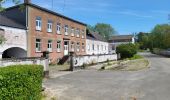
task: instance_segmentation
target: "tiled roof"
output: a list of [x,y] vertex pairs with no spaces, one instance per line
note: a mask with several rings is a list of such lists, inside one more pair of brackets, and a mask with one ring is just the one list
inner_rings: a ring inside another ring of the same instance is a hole
[[95,32],[88,32],[87,35],[87,39],[97,40],[100,41],[107,42],[99,33]]
[[49,13],[53,14],[57,16],[59,16],[63,18],[67,19],[80,24],[87,26],[85,23],[75,20],[71,18],[67,17],[63,15],[50,10],[42,7],[34,4],[32,3],[25,3],[18,5],[5,9],[8,10],[19,7],[22,5],[26,5],[37,8],[38,9]]
[[16,28],[25,29],[27,28],[23,25],[22,25],[15,21],[5,16],[1,15],[0,16],[0,25],[2,26],[6,26]]
[[120,40],[127,39],[132,39],[133,37],[133,35],[116,35],[118,36],[114,36],[109,40],[117,40],[122,39]]

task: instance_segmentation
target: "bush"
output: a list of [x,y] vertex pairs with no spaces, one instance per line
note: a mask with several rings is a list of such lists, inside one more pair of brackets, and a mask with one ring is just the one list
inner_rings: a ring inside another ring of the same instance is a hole
[[41,98],[42,81],[43,71],[43,67],[39,65],[15,65],[11,66],[0,68],[0,100],[40,100]]
[[122,59],[127,58],[133,57],[137,52],[138,48],[135,44],[128,43],[130,44],[122,44],[117,47],[116,52],[119,53],[120,53]]

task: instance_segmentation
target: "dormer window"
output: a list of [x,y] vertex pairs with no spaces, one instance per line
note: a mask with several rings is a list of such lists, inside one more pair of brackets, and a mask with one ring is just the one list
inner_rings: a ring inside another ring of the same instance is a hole
[[41,31],[42,24],[41,17],[36,17],[36,29],[37,31]]
[[47,32],[52,32],[52,21],[50,20],[48,20],[47,27]]

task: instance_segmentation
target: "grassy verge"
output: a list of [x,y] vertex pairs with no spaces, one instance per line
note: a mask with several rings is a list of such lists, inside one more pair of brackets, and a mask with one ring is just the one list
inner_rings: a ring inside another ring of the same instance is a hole
[[126,71],[136,71],[149,68],[148,64],[149,66],[149,61],[145,59],[137,59],[139,60],[134,60],[130,61],[127,63],[126,64],[117,66],[118,67],[111,68],[111,70],[115,70]]
[[57,65],[50,65],[50,69],[55,70],[61,71],[64,70],[62,71],[67,70],[71,67],[70,66],[69,64],[59,65],[55,64]]
[[133,60],[145,58],[142,56],[137,54],[132,57],[130,58],[127,58],[127,60]]

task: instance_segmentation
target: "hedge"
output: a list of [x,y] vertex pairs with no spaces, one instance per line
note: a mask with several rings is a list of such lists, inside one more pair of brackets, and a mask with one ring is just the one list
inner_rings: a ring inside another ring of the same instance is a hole
[[117,47],[116,50],[117,53],[120,53],[122,60],[124,58],[128,58],[132,57],[136,54],[138,49],[137,45],[130,43],[128,44],[122,44]]
[[43,66],[37,65],[12,65],[14,66],[1,67],[0,70],[0,100],[40,100],[41,98],[42,80],[43,70]]

